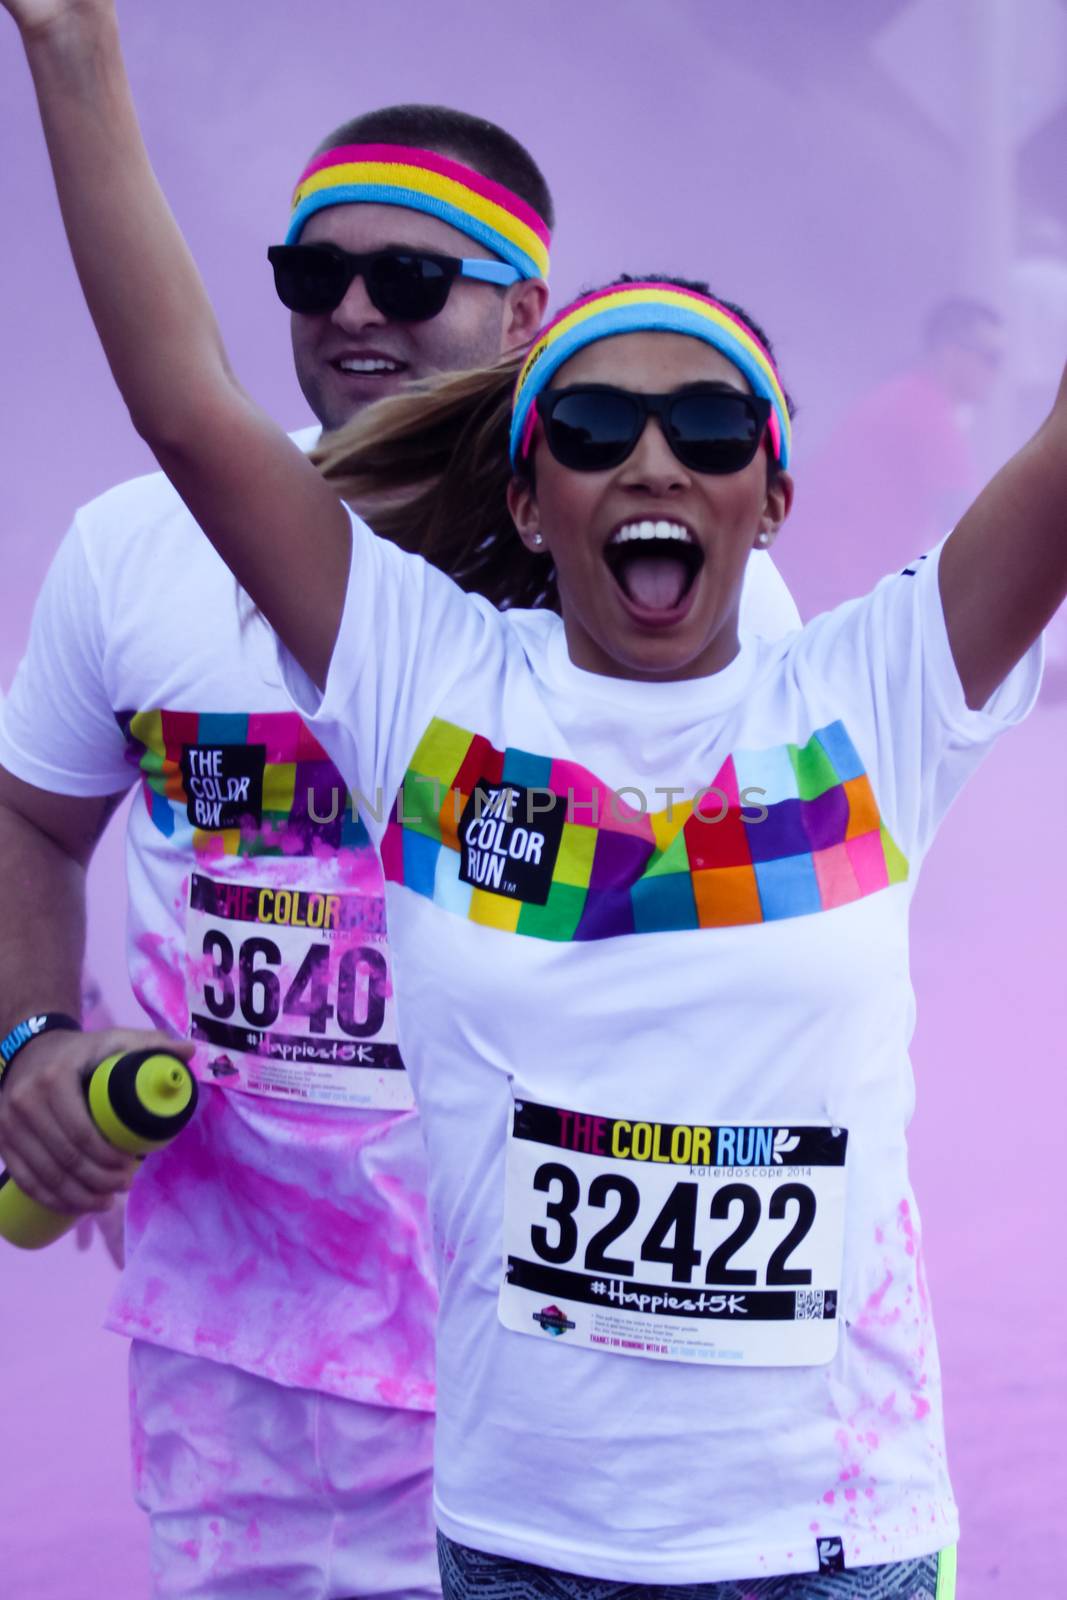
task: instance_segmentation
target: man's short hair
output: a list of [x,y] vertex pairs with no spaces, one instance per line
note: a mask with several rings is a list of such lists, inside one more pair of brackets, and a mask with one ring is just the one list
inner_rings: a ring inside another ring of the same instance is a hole
[[334,129],[317,147],[315,155],[343,145],[379,143],[407,145],[450,156],[507,188],[529,204],[550,229],[554,226],[554,208],[547,182],[529,152],[510,134],[489,120],[440,105],[404,104],[367,112]]
[[1002,326],[1003,318],[993,306],[974,298],[954,296],[937,303],[928,313],[924,320],[922,333],[924,348],[930,351],[954,345],[969,346],[978,330]]

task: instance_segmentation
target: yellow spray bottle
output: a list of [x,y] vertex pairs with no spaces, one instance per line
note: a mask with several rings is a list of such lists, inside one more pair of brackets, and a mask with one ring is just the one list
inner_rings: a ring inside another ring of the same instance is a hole
[[[183,1129],[193,1115],[197,1099],[197,1084],[186,1065],[177,1057],[154,1050],[113,1055],[98,1065],[87,1078],[85,1089],[89,1112],[100,1134],[119,1150],[140,1157],[162,1148]],[[26,1195],[5,1172],[0,1172],[0,1237],[24,1249],[38,1249],[52,1243],[74,1225],[76,1218],[47,1209]]]

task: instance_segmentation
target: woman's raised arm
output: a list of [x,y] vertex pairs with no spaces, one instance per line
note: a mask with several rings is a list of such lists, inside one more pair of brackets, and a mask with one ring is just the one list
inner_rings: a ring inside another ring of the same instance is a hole
[[978,497],[945,544],[940,563],[940,590],[950,644],[969,707],[980,709],[1041,632],[1067,594],[1067,372],[1049,416],[1039,431],[998,473]]
[[67,236],[87,302],[111,368],[135,426],[211,541],[310,676],[321,685],[326,677],[342,609],[351,542],[347,514],[335,494],[279,428],[245,394],[233,376],[203,283],[149,164],[126,79],[113,0],[0,0],[19,26],[37,94]]

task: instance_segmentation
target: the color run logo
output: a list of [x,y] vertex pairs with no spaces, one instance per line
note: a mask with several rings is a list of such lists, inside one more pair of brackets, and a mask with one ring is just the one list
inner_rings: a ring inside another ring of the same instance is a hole
[[712,1168],[767,1167],[780,1164],[800,1146],[800,1138],[788,1128],[672,1125],[653,1122],[606,1118],[559,1109],[556,1114],[559,1119],[559,1146],[585,1154],[609,1156],[617,1159]]
[[196,828],[207,831],[238,827],[250,820],[261,821],[265,747],[261,745],[217,744],[186,744],[182,750],[180,763],[187,804],[188,821]]
[[463,882],[531,904],[546,904],[566,818],[566,800],[550,794],[549,803],[535,813],[530,804],[530,791],[518,785],[504,785],[474,793],[462,813],[458,830],[461,852],[460,877]]

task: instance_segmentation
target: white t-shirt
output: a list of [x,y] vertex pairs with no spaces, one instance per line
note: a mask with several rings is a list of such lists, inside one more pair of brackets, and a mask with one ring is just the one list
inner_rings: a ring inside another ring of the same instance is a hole
[[842,1538],[849,1567],[915,1557],[953,1542],[958,1521],[945,1465],[939,1371],[904,1142],[913,1103],[907,916],[917,867],[947,806],[996,730],[1022,714],[1036,693],[1041,653],[1036,648],[980,714],[967,710],[946,639],[934,555],[777,644],[750,639],[721,674],[667,685],[608,679],[574,667],[557,616],[494,610],[357,524],[342,628],[322,698],[290,661],[283,664],[301,711],[358,794],[384,863],[402,1045],[426,1132],[441,1305],[438,1333],[437,1516],[444,1532],[465,1545],[567,1571],[632,1582],[691,1583],[818,1569],[817,1539]]
[[[234,582],[161,474],[120,485],[80,511],[52,567],[36,608],[29,648],[0,721],[0,762],[25,782],[60,794],[107,795],[141,782],[128,830],[130,974],[135,993],[154,1023],[201,1042],[195,1063],[203,1084],[199,1115],[175,1145],[145,1162],[129,1203],[127,1260],[109,1322],[125,1334],[229,1363],[277,1381],[374,1403],[432,1410],[435,1295],[426,1215],[423,1143],[396,1042],[380,868],[340,776],[296,715],[279,679],[271,634],[239,601]],[[767,560],[756,566],[745,609],[748,623],[781,634],[800,621],[784,584]],[[317,429],[297,437],[309,449]]]
[[426,1212],[424,1143],[396,1043],[379,865],[338,774],[292,708],[278,676],[272,639],[161,474],[120,485],[79,511],[49,573],[35,612],[30,642],[0,719],[0,762],[25,782],[62,794],[107,795],[141,782],[128,824],[129,958],[133,990],[154,1023],[199,1042],[195,1065],[203,1086],[197,1118],[173,1145],[145,1162],[129,1199],[126,1264],[109,1315],[109,1325],[127,1335],[228,1363],[279,1382],[376,1404],[432,1411],[435,1288]]

